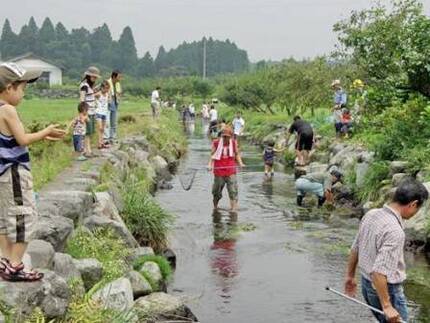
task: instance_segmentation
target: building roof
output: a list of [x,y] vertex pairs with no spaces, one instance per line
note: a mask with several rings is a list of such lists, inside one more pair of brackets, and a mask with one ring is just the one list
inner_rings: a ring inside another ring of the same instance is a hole
[[65,67],[60,64],[56,63],[51,60],[41,57],[31,52],[29,52],[24,54],[13,58],[7,59],[7,61],[12,62],[17,62],[24,59],[32,59],[30,58],[41,60],[47,63],[59,68],[60,69],[65,69],[63,68]]

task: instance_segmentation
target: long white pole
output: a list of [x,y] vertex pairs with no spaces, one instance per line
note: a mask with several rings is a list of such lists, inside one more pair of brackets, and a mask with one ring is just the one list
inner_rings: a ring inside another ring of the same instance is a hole
[[[363,306],[375,312],[385,316],[385,314],[383,311],[369,305],[356,299],[349,296],[338,291],[327,286],[326,289],[327,290],[337,295],[347,299],[358,304]],[[405,321],[401,320],[398,322],[402,323],[406,323]]]

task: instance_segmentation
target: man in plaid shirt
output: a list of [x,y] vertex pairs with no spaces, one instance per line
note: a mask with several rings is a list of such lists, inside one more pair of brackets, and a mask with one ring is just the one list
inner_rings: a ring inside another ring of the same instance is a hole
[[370,305],[384,311],[385,316],[373,313],[379,322],[398,322],[402,320],[406,322],[408,318],[407,303],[403,290],[402,284],[406,277],[404,254],[405,235],[404,230],[404,221],[413,217],[428,198],[429,194],[425,186],[414,179],[408,178],[401,182],[394,195],[392,202],[380,209],[374,209],[368,212],[361,221],[358,233],[351,249],[345,283],[345,291],[348,296],[355,297],[357,287],[355,276],[357,264],[361,273],[362,293],[366,302]]

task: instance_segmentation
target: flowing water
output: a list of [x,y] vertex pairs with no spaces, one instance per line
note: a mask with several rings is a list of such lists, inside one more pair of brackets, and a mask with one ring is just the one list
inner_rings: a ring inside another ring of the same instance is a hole
[[[169,288],[169,292],[185,297],[188,305],[201,322],[207,323],[230,322],[234,323],[271,322],[374,322],[367,310],[325,291],[327,284],[341,291],[348,249],[356,228],[342,229],[329,227],[318,220],[303,221],[292,218],[290,210],[294,209],[295,197],[293,176],[279,170],[271,182],[263,181],[261,153],[257,148],[245,145],[241,151],[246,165],[255,165],[238,174],[240,203],[237,216],[224,210],[213,214],[211,193],[212,175],[203,171],[198,172],[191,189],[185,192],[176,177],[173,190],[159,192],[156,197],[162,206],[177,216],[172,242],[172,246],[177,254],[177,268],[174,279]],[[193,133],[195,128],[189,129],[189,153],[182,163],[181,170],[205,166],[208,161],[210,142],[205,136]],[[411,290],[412,297],[425,305],[429,298],[419,300],[422,290]],[[420,306],[411,302],[412,315],[417,317]],[[219,206],[228,208],[228,200],[225,195]]]

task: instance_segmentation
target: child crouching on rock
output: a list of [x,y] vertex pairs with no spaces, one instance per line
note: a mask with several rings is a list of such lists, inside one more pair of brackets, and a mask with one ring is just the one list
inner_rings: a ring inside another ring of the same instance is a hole
[[27,282],[42,280],[43,274],[36,271],[25,271],[22,261],[28,242],[31,238],[37,218],[32,176],[30,169],[30,158],[27,146],[33,143],[44,139],[51,140],[58,140],[65,135],[65,131],[58,129],[56,125],[51,125],[41,131],[30,134],[26,133],[17,113],[16,108],[24,96],[26,84],[36,81],[41,76],[41,71],[26,71],[13,63],[5,63],[0,65],[0,247],[3,257],[0,261],[0,277],[5,280],[16,282],[20,281]]

